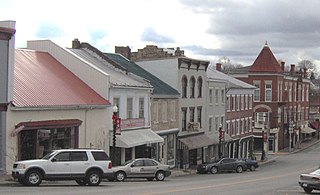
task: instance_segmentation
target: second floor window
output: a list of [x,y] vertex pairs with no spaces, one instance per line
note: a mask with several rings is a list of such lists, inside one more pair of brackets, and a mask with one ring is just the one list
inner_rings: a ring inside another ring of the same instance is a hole
[[219,103],[219,99],[218,96],[219,98],[218,93],[218,89],[215,89],[215,103],[218,104]]
[[144,118],[144,98],[139,98],[139,118]]
[[198,79],[198,98],[201,98],[202,96],[202,79],[200,76]]
[[257,88],[254,90],[254,100],[255,102],[260,101],[260,85],[261,84],[257,83],[253,85]]
[[189,110],[190,114],[190,122],[194,122],[194,115],[195,111],[194,107],[193,107],[188,108],[191,110]]
[[182,122],[181,120],[182,124],[182,131],[186,131],[187,127],[186,129],[187,123],[186,119],[187,115],[187,108],[182,108],[181,113],[182,114],[181,118]]
[[213,104],[213,89],[209,89],[209,103],[212,104]]
[[221,91],[221,103],[225,103],[225,90],[223,88]]
[[193,77],[191,77],[190,82],[190,98],[194,98],[195,96],[195,78]]
[[167,122],[167,106],[168,108],[167,103],[165,100],[163,103],[162,101],[162,120],[163,122]]
[[272,101],[272,88],[271,84],[267,83],[265,86],[265,101]]
[[202,107],[197,107],[197,121],[199,124],[200,129],[202,126],[202,122],[201,124],[202,118]]
[[133,98],[127,98],[127,118],[133,118]]
[[181,82],[182,88],[182,93],[181,91],[182,98],[186,98],[187,96],[187,80],[186,76],[183,76],[182,79],[182,84]]

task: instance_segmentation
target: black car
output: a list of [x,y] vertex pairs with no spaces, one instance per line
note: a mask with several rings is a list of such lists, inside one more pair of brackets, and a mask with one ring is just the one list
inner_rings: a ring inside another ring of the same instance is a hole
[[210,173],[215,174],[219,172],[232,172],[234,171],[238,173],[242,173],[244,169],[245,171],[247,168],[244,161],[232,158],[223,158],[221,159],[220,159],[211,163],[202,164],[198,165],[197,169],[197,173],[203,174],[204,173]]
[[257,161],[253,159],[245,158],[240,158],[242,159],[238,159],[244,161],[246,165],[247,169],[249,169],[251,171],[255,171],[255,169],[259,167],[259,165]]

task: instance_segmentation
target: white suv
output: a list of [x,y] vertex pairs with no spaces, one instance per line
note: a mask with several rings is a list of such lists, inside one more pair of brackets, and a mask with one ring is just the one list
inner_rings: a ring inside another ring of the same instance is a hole
[[41,159],[27,160],[15,162],[13,166],[12,177],[18,180],[20,184],[31,186],[37,186],[41,184],[42,180],[74,180],[80,185],[87,185],[95,186],[99,185],[102,179],[105,178],[109,179],[113,177],[112,164],[104,150],[96,149],[63,149],[59,150],[55,150],[49,153]]

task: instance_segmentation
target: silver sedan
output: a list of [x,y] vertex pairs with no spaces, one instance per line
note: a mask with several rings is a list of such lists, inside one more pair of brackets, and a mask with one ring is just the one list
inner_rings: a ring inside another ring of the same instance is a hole
[[137,159],[131,160],[125,163],[124,165],[115,167],[112,168],[114,172],[114,176],[117,181],[123,181],[127,178],[145,178],[149,181],[151,181],[155,178],[158,181],[162,181],[167,177],[171,175],[171,172],[169,168],[169,165],[164,165],[153,159],[147,158],[141,158]]

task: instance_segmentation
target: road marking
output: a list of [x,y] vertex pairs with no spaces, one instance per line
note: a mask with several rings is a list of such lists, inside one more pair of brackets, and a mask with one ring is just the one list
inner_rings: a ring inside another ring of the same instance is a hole
[[223,184],[211,185],[205,186],[201,186],[185,188],[185,185],[183,189],[174,189],[161,192],[147,192],[140,195],[150,195],[167,194],[171,194],[173,193],[197,190],[205,189],[222,187],[234,185],[244,184],[249,183],[253,183],[259,181],[270,180],[278,178],[286,177],[292,175],[299,174],[302,172],[309,172],[315,170],[315,167],[310,169],[300,170],[295,172],[291,172],[287,174],[278,175],[274,176],[258,178],[249,180],[245,180],[231,183]]

